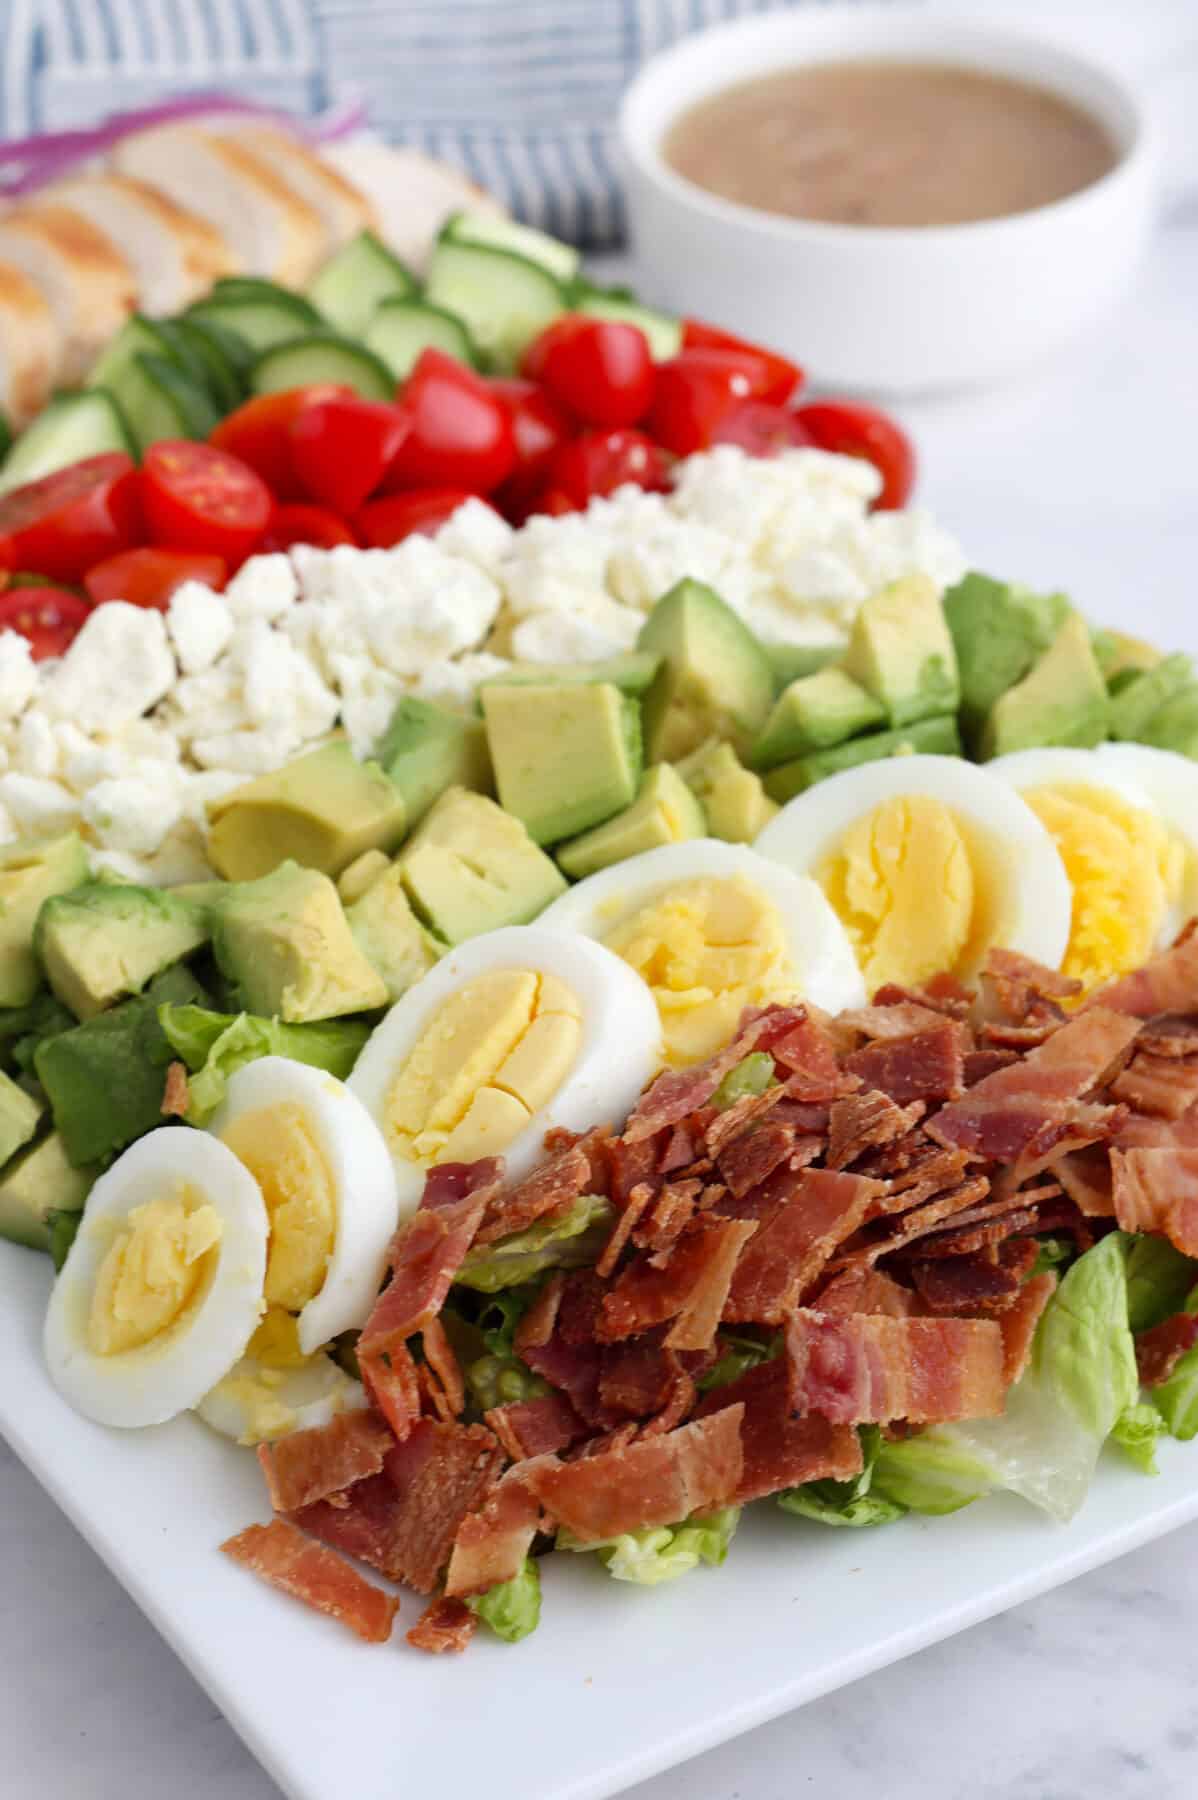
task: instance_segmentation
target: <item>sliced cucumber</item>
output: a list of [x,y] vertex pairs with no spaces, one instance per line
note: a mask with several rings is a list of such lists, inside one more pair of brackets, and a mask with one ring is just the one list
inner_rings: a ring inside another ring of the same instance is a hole
[[91,456],[114,451],[134,454],[135,445],[119,406],[111,393],[97,387],[57,396],[17,439],[0,470],[0,491],[6,491],[35,480]]
[[203,323],[212,323],[236,333],[258,352],[294,338],[309,330],[319,328],[320,321],[313,308],[300,296],[280,291],[277,297],[260,297],[249,293],[214,295],[189,309],[185,316]]
[[182,350],[189,357],[192,372],[196,372],[218,411],[223,414],[235,409],[244,398],[245,382],[219,338],[201,322],[185,318],[172,322],[171,330]]
[[590,317],[631,324],[640,328],[647,338],[654,361],[666,360],[678,354],[682,344],[683,328],[680,320],[662,312],[644,306],[632,300],[590,291],[575,303],[575,310]]
[[463,211],[453,214],[443,228],[441,236],[450,242],[488,247],[512,253],[538,265],[560,282],[570,281],[576,274],[581,262],[580,250],[537,229],[491,213]]
[[12,448],[13,440],[13,433],[9,420],[4,414],[0,412],[0,464]]
[[393,299],[384,302],[377,310],[365,331],[363,343],[385,362],[397,380],[404,379],[423,349],[434,347],[469,365],[475,365],[477,357],[467,329],[460,318],[444,309],[416,299]]
[[395,380],[386,364],[369,350],[330,331],[316,331],[266,349],[257,359],[251,372],[250,389],[255,394],[275,392],[322,382],[337,382],[354,388],[363,398],[384,401],[392,399],[395,391]]
[[113,390],[130,427],[140,455],[152,444],[165,438],[207,438],[221,417],[205,389],[168,358],[141,353],[115,375]]
[[489,246],[462,243],[443,236],[435,247],[426,282],[426,299],[460,316],[485,360],[503,370],[515,368],[524,349],[540,332],[566,309],[563,291],[558,281],[539,265],[517,254]]
[[311,302],[304,296],[287,287],[262,277],[241,275],[219,277],[206,298],[221,303],[251,301],[257,304],[277,304],[286,307],[315,325],[321,321]]
[[309,286],[308,297],[327,321],[339,331],[349,336],[358,336],[365,328],[378,307],[388,300],[414,297],[418,290],[416,280],[403,263],[390,252],[371,231],[363,231],[338,251],[323,267]]
[[189,359],[186,352],[181,354],[179,345],[172,335],[169,322],[156,320],[134,313],[115,335],[89,372],[86,383],[87,388],[103,388],[113,392],[118,378],[139,354],[151,354],[174,360],[186,367]]
[[174,323],[187,326],[191,334],[201,334],[215,351],[219,351],[233,372],[243,395],[248,383],[249,373],[258,353],[244,336],[228,326],[212,318],[199,319],[191,312]]

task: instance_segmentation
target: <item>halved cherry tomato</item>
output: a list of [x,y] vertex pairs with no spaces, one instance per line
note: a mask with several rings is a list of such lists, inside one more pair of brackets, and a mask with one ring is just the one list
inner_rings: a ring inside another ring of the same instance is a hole
[[723,416],[714,428],[712,443],[734,443],[756,458],[774,456],[789,448],[808,446],[814,441],[793,410],[781,405],[754,398],[738,403]]
[[370,502],[357,514],[356,523],[362,543],[372,547],[387,548],[414,534],[434,535],[466,500],[478,497],[464,490],[444,486],[409,490],[381,497]]
[[766,399],[774,378],[767,362],[753,352],[710,348],[687,349],[657,366],[653,400],[645,421],[645,429],[664,447],[675,455],[685,456],[709,447],[715,440],[716,427],[727,414],[746,399]]
[[777,353],[699,320],[687,319],[683,321],[682,349],[686,350],[699,349],[715,349],[751,355],[764,362],[769,373],[769,385],[761,389],[760,398],[781,403],[791,398],[803,379],[803,371],[798,365]]
[[513,429],[507,408],[475,371],[434,348],[423,350],[401,390],[400,400],[413,425],[400,447],[383,485],[385,493],[413,487],[452,486],[481,494],[491,492],[511,473],[516,457]]
[[151,540],[172,548],[209,552],[222,556],[233,569],[257,548],[270,520],[273,504],[269,489],[253,469],[222,449],[188,440],[164,440],[152,445],[145,454],[141,473],[143,506]]
[[343,514],[352,514],[376,490],[411,427],[410,417],[397,406],[373,402],[356,395],[326,399],[303,407],[290,427],[292,467],[309,496]]
[[225,417],[211,434],[209,442],[252,467],[279,500],[302,499],[307,497],[292,467],[290,433],[293,422],[306,407],[334,398],[356,397],[352,387],[328,382],[257,396],[249,400]]
[[142,532],[137,477],[131,457],[123,453],[114,452],[93,456],[0,497],[0,539],[4,544],[2,560],[10,568],[34,569],[54,581],[76,582],[95,563],[135,544]]
[[545,502],[550,491],[557,490],[578,508],[584,508],[592,497],[609,495],[622,485],[633,484],[651,491],[664,491],[668,485],[666,460],[660,448],[642,430],[626,429],[587,432],[560,448],[551,461],[549,478],[537,510],[547,510]]
[[527,349],[521,361],[522,374],[543,384],[553,396],[586,424],[613,427],[633,425],[645,414],[653,395],[654,365],[645,332],[628,323],[568,315],[548,326]]
[[219,555],[146,547],[124,551],[93,566],[84,577],[84,586],[94,605],[116,600],[152,609],[167,610],[172,593],[186,581],[194,580],[218,591],[224,587],[227,576],[225,560]]
[[535,381],[518,377],[492,377],[487,380],[488,389],[506,406],[512,426],[515,454],[515,465],[509,480],[514,481],[542,474],[554,450],[572,434],[572,425],[567,415],[549,393]]
[[277,506],[260,545],[261,553],[286,551],[296,544],[305,544],[325,549],[358,543],[356,537],[344,520],[325,508],[302,503]]
[[47,585],[14,587],[0,595],[0,629],[9,629],[19,632],[29,640],[34,660],[39,661],[62,655],[76,636],[91,610],[89,603],[78,595],[62,588]]
[[883,487],[874,505],[875,509],[895,509],[905,504],[914,486],[917,465],[914,447],[904,430],[889,415],[870,407],[847,401],[827,401],[808,404],[797,409],[796,415],[816,445],[828,451],[861,457],[875,465],[883,479]]

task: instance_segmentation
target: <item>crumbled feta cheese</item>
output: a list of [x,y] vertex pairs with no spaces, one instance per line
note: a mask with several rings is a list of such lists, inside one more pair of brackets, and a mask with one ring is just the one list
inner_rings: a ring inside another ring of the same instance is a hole
[[273,621],[285,614],[299,596],[299,584],[290,555],[279,552],[254,557],[244,564],[225,589],[224,600],[235,622],[242,623],[252,619]]
[[154,885],[149,862],[122,851],[89,848],[88,859],[93,876],[108,873],[122,881],[143,885]]
[[0,775],[0,805],[7,809],[21,834],[50,834],[70,829],[78,820],[78,805],[76,799],[63,785],[56,781],[12,771]]
[[447,554],[474,562],[488,573],[494,574],[515,537],[514,529],[496,510],[481,499],[471,497],[457,509],[449,520],[435,535],[434,541],[438,548]]
[[447,555],[427,537],[414,535],[384,554],[389,558],[386,593],[372,597],[368,616],[367,637],[371,652],[383,667],[398,675],[419,675],[428,662],[482,645],[499,611],[501,595],[496,583],[474,565]]
[[333,679],[341,697],[341,721],[356,757],[368,757],[389,724],[397,703],[409,685],[402,679],[381,668],[368,658],[358,655],[338,654],[331,658]]
[[248,720],[241,672],[224,661],[211,669],[195,675],[184,677],[176,684],[163,717],[184,743],[195,737],[234,730],[245,726]]
[[39,778],[49,778],[58,772],[59,746],[54,728],[44,713],[33,707],[21,717],[16,729],[12,761],[22,773]]
[[0,632],[0,720],[12,720],[27,705],[38,684],[38,667],[33,660],[29,641],[21,634],[7,629]]
[[98,782],[83,796],[80,805],[81,818],[102,847],[140,855],[152,854],[178,822],[182,807],[180,782],[162,764],[141,762],[136,773]]
[[417,681],[415,690],[421,697],[464,709],[470,705],[479,683],[503,673],[512,666],[508,660],[484,652],[451,660],[441,660],[428,664]]
[[326,687],[310,660],[282,635],[273,631],[265,621],[255,620],[235,633],[234,655],[243,673],[245,713],[250,724],[290,735],[296,743],[329,732],[337,718],[339,698]]
[[279,767],[294,754],[296,746],[293,734],[270,729],[256,731],[247,729],[222,732],[211,736],[197,737],[191,744],[192,754],[201,767],[236,771],[243,777],[267,772]]
[[183,583],[171,597],[167,613],[167,628],[178,661],[185,674],[193,674],[209,668],[226,648],[233,633],[235,621],[234,614],[224,597],[197,581],[190,580]]
[[641,614],[609,600],[578,617],[562,613],[551,613],[525,618],[513,630],[511,643],[517,661],[553,663],[600,660],[626,651],[634,645],[643,621]]
[[40,704],[51,718],[71,721],[85,731],[113,731],[145,713],[169,692],[176,679],[176,665],[168,644],[165,622],[160,612],[115,601],[94,609],[42,690]]

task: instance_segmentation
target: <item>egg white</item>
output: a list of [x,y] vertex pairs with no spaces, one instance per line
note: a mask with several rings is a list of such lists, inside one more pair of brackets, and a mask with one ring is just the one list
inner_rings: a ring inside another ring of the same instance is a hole
[[286,1104],[299,1108],[327,1165],[334,1192],[336,1216],[334,1243],[322,1286],[297,1315],[300,1351],[309,1355],[342,1331],[362,1326],[371,1309],[385,1274],[387,1247],[397,1225],[397,1195],[391,1160],[383,1137],[356,1093],[325,1071],[286,1058],[269,1055],[245,1065],[230,1077],[223,1102],[209,1121],[207,1131],[217,1139],[243,1114]]
[[[246,1355],[196,1404],[195,1411],[211,1428],[241,1444],[254,1444],[274,1437],[326,1425],[337,1413],[365,1407],[368,1403],[364,1387],[325,1355],[317,1355],[302,1366],[272,1371],[255,1357]],[[263,1390],[282,1411],[278,1427],[264,1436],[244,1395],[238,1392],[238,1382],[262,1383],[265,1376],[272,1382],[268,1389],[263,1382]]]
[[[76,1410],[101,1423],[122,1428],[160,1424],[194,1405],[241,1356],[260,1319],[268,1237],[267,1211],[257,1183],[229,1149],[205,1134],[179,1126],[155,1130],[129,1147],[92,1188],[83,1221],[50,1297],[43,1337],[45,1359],[54,1384]],[[208,1286],[183,1320],[143,1346],[108,1355],[96,1354],[87,1343],[88,1318],[100,1265],[132,1209],[162,1197],[183,1181],[221,1216],[222,1229]]]
[[[581,1010],[581,1043],[571,1068],[552,1096],[503,1152],[508,1177],[519,1180],[543,1154],[545,1132],[557,1127],[581,1132],[602,1124],[619,1125],[631,1109],[660,1061],[660,1028],[652,996],[640,977],[618,957],[601,946],[537,926],[515,926],[484,934],[451,950],[391,1008],[367,1042],[348,1083],[377,1126],[384,1127],[389,1092],[404,1063],[439,1010],[461,986],[485,973],[509,968],[544,973],[564,982],[577,996]],[[401,1219],[418,1208],[427,1169],[397,1152],[392,1153]]]

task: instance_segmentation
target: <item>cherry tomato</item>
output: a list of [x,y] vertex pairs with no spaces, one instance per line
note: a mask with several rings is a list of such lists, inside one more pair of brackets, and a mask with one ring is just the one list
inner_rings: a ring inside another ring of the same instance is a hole
[[384,483],[385,493],[414,487],[451,486],[482,494],[492,491],[511,473],[516,457],[513,429],[508,409],[475,371],[432,347],[422,351],[401,391],[401,403],[411,419],[411,430],[399,448]]
[[541,382],[551,394],[580,419],[591,425],[612,427],[633,425],[645,414],[653,395],[654,367],[648,341],[642,329],[627,323],[569,315],[548,326],[527,349],[520,365],[525,376]]
[[719,422],[744,400],[766,398],[773,379],[767,362],[753,353],[713,348],[685,350],[657,366],[653,401],[645,421],[645,428],[664,448],[681,457],[709,447],[715,440]]
[[556,489],[578,508],[584,508],[592,497],[609,495],[622,485],[631,484],[653,491],[664,491],[668,485],[666,460],[658,446],[644,432],[632,429],[586,432],[554,453],[549,478],[537,510],[546,510],[547,493]]
[[76,582],[95,563],[135,544],[141,531],[137,476],[131,457],[113,451],[92,457],[0,496],[0,539],[4,546],[1,559],[8,568],[34,569],[54,581]]
[[506,407],[512,425],[516,463],[509,480],[514,481],[542,474],[554,450],[571,436],[573,427],[567,415],[548,392],[535,381],[518,377],[491,377],[486,384]]
[[124,551],[93,566],[84,577],[84,586],[94,605],[117,599],[150,609],[166,610],[171,596],[185,581],[194,580],[218,591],[226,585],[227,569],[223,558],[217,555],[144,547]]
[[403,491],[370,501],[357,515],[356,523],[362,542],[370,547],[387,548],[414,534],[434,535],[464,502],[477,497],[461,489],[446,487],[430,487]]
[[412,425],[408,415],[397,406],[368,401],[355,395],[322,400],[303,407],[290,427],[292,467],[308,495],[343,514],[352,514],[378,486]]
[[358,543],[355,535],[344,521],[326,508],[302,503],[290,503],[276,507],[260,546],[262,553],[284,551],[296,544],[305,544],[326,549]]
[[186,440],[163,440],[152,445],[145,454],[141,473],[143,506],[151,540],[172,548],[209,552],[223,557],[232,569],[256,549],[270,521],[273,503],[270,492],[256,471],[230,454],[213,446]]
[[19,632],[29,640],[35,662],[61,656],[72,642],[91,610],[89,603],[73,592],[50,585],[14,587],[0,595],[0,629],[9,629]]
[[803,372],[799,366],[775,352],[698,320],[686,319],[683,323],[682,348],[688,351],[694,349],[715,349],[751,355],[764,363],[768,372],[769,385],[760,390],[760,398],[780,403],[790,399],[803,379]]
[[333,398],[356,397],[352,387],[326,382],[254,397],[225,417],[212,433],[208,442],[247,463],[263,480],[277,499],[283,500],[307,498],[291,464],[291,425],[306,407]]
[[886,414],[870,407],[851,402],[832,400],[805,405],[797,409],[796,415],[816,445],[828,451],[865,458],[877,468],[883,479],[883,487],[874,505],[876,509],[895,509],[903,506],[911,494],[916,476],[916,456],[911,440],[898,424]]
[[738,403],[725,414],[714,428],[712,442],[736,444],[754,457],[773,457],[788,448],[808,446],[814,441],[793,410],[781,405],[754,398]]

